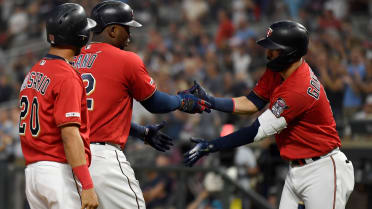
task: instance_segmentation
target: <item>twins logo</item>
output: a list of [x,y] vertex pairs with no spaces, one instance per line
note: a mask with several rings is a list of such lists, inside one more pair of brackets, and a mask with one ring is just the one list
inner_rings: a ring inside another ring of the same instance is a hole
[[273,31],[271,28],[268,28],[266,35],[266,37],[272,36],[271,35]]
[[271,109],[272,113],[278,118],[279,118],[286,108],[287,110],[288,108],[288,107],[285,102],[282,98],[278,98],[276,102],[274,104]]

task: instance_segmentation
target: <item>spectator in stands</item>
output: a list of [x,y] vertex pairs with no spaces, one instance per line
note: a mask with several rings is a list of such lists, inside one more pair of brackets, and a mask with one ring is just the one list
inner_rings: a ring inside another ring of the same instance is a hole
[[344,94],[344,89],[345,85],[344,78],[347,72],[345,67],[342,63],[340,57],[336,55],[329,57],[325,51],[321,51],[323,52],[319,52],[316,65],[318,71],[320,75],[320,79],[325,89],[336,121],[341,123],[342,115],[342,105]]
[[8,78],[5,74],[1,73],[2,70],[0,69],[0,103],[8,101],[14,96],[15,96],[14,93],[13,88],[10,83]]
[[[167,173],[160,173],[156,171],[151,171],[147,173],[148,182],[143,186],[143,195],[146,203],[146,207],[150,209],[162,209],[167,208],[169,202],[168,202],[172,193],[173,180],[171,176]],[[155,166],[160,167],[169,166],[170,164],[169,156],[162,154],[158,154],[155,161]]]
[[218,13],[218,19],[219,23],[216,36],[215,39],[216,44],[218,48],[223,48],[227,47],[227,41],[234,35],[234,31],[235,29],[233,24],[229,16],[228,11],[221,9]]
[[183,0],[183,10],[185,14],[186,20],[191,22],[199,20],[208,12],[209,8],[207,2],[204,0]]
[[187,205],[186,209],[223,209],[222,204],[220,200],[220,198],[218,198],[217,194],[222,191],[223,187],[223,181],[221,177],[212,172],[210,172],[205,175],[203,182],[202,188],[200,192],[197,192],[197,194],[193,201]]
[[14,10],[14,11],[9,18],[8,23],[9,27],[9,31],[11,38],[13,42],[15,41],[24,40],[27,38],[27,34],[25,33],[24,32],[28,25],[28,15],[26,11],[25,12],[25,8],[20,5],[17,5]]
[[289,9],[290,16],[291,18],[296,19],[299,17],[299,12],[301,7],[302,8],[304,3],[306,2],[302,0],[284,0],[285,5],[286,4],[288,11]]
[[337,19],[334,15],[333,11],[331,10],[324,10],[323,15],[319,17],[318,22],[320,28],[324,30],[329,29],[335,29],[340,30],[341,28],[341,24],[340,20]]
[[362,97],[361,92],[357,85],[358,81],[365,79],[366,71],[365,67],[363,50],[359,46],[355,46],[355,47],[351,49],[350,61],[347,67],[347,75],[344,80],[347,85],[345,90],[345,94],[343,102],[344,110],[344,116],[347,120],[347,118],[352,118],[353,114],[361,108],[362,104]]
[[364,103],[362,111],[357,114],[355,118],[358,119],[372,119],[372,59],[369,59],[367,65],[366,74],[365,79],[361,80],[360,76],[357,76],[356,81],[356,85],[360,90],[365,97],[365,103]]
[[[9,158],[11,155],[11,150],[12,138],[4,133],[0,128],[0,181],[0,208],[4,208],[9,205],[10,199],[10,188],[9,175],[10,177],[8,166],[9,168]],[[1,111],[0,114],[4,115],[4,112]]]

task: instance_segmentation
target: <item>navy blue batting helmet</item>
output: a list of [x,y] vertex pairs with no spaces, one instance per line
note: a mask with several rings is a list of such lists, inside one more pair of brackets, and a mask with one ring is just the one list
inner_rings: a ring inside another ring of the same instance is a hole
[[115,24],[125,26],[137,27],[141,27],[142,25],[134,19],[134,15],[133,10],[128,4],[118,1],[103,1],[95,6],[92,11],[91,14],[91,18],[97,22],[97,27],[95,27],[93,31],[96,33],[99,33],[103,31],[105,27]]
[[276,58],[268,62],[268,68],[274,71],[279,71],[283,70],[287,67],[294,62],[299,60],[303,56],[307,53],[309,40],[309,35],[307,30],[302,24],[292,21],[287,20],[283,21],[279,21],[272,24],[267,30],[266,37],[257,41],[257,44],[267,49],[281,50],[280,55]]
[[51,11],[46,21],[47,41],[53,45],[68,45],[80,47],[86,45],[89,40],[90,30],[96,26],[96,22],[88,17],[84,9],[81,5],[73,3],[66,3],[56,7],[56,8]]

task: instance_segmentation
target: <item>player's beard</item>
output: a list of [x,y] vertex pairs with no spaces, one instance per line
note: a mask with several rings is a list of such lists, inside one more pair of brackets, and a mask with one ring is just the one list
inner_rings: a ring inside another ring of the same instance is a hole
[[124,39],[121,43],[119,48],[122,50],[123,50],[129,45],[130,41],[130,35]]
[[267,56],[268,61],[266,65],[266,67],[272,71],[276,72],[280,72],[288,68],[289,68],[292,63],[283,62],[284,59],[283,59],[280,54],[279,56],[274,58],[272,57]]
[[126,36],[124,36],[124,41],[123,39],[122,48],[120,49],[124,50],[129,44],[131,39],[130,28],[129,26],[124,26],[125,32],[126,32]]

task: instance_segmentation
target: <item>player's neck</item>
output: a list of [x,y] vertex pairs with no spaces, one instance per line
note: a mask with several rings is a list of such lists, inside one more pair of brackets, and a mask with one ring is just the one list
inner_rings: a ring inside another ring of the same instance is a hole
[[285,70],[281,72],[280,73],[280,74],[285,81],[294,71],[296,71],[297,68],[300,67],[303,61],[302,57],[301,59],[293,63],[290,67]]
[[69,48],[55,47],[51,47],[48,53],[49,54],[50,54],[62,57],[63,58],[70,62],[72,62],[75,55],[75,51],[73,49]]

